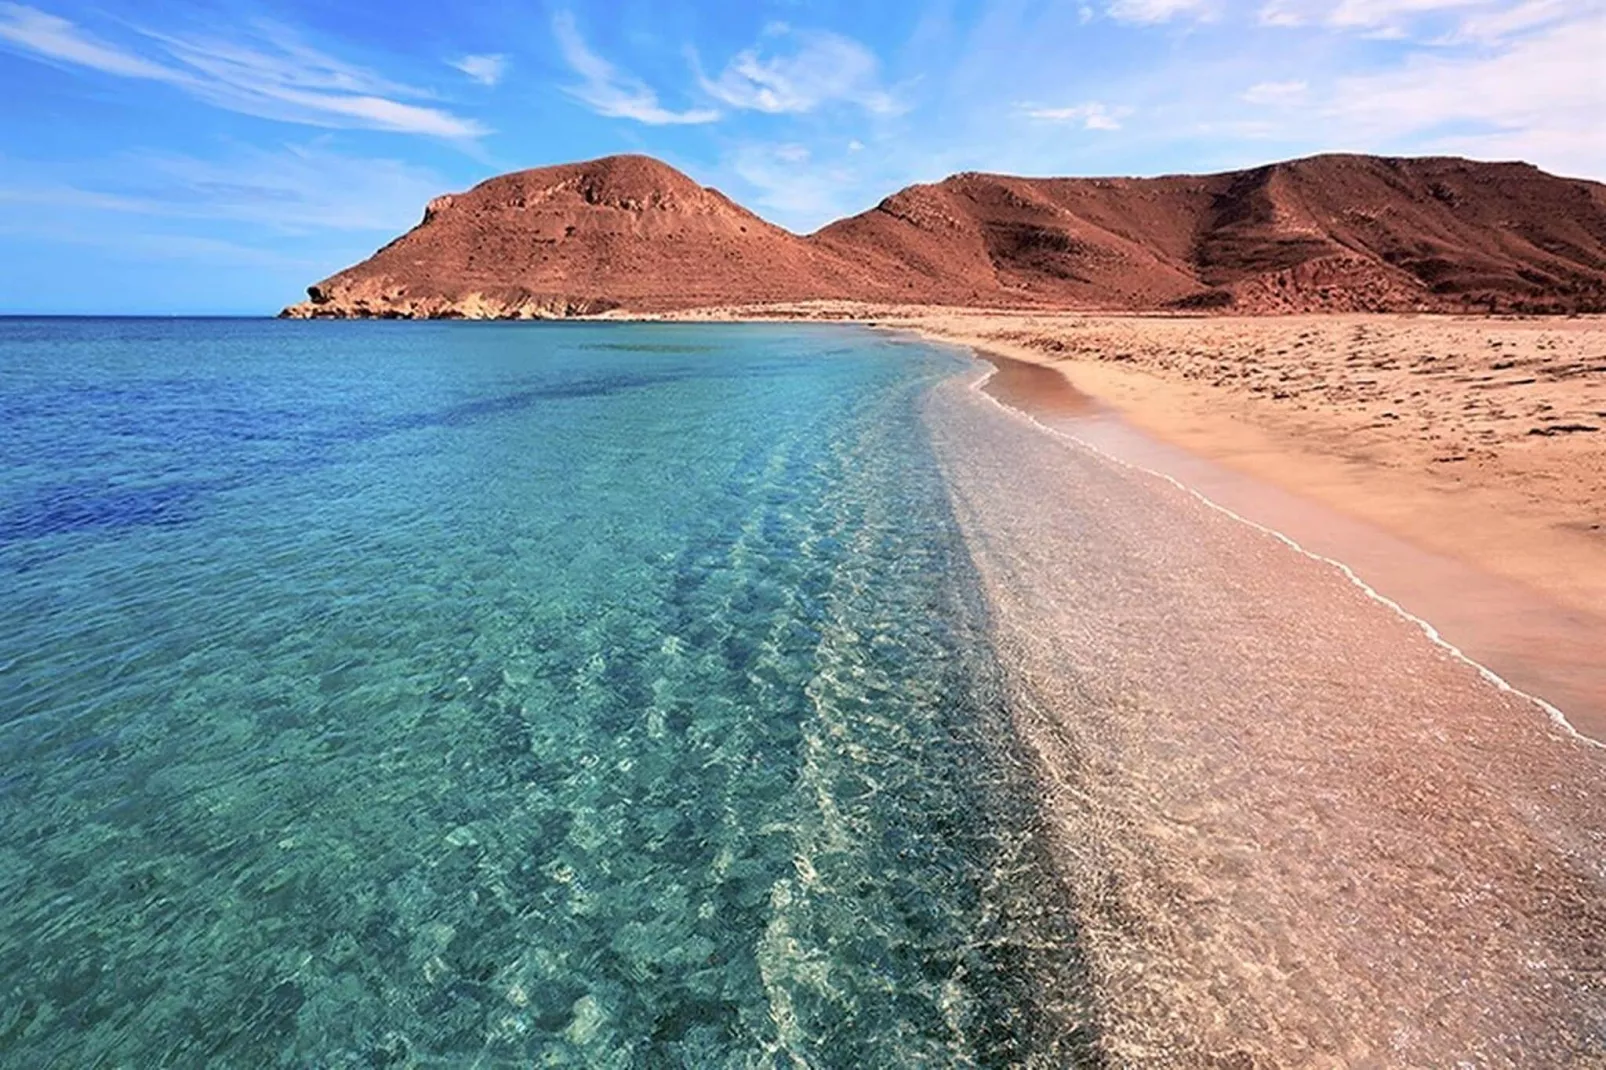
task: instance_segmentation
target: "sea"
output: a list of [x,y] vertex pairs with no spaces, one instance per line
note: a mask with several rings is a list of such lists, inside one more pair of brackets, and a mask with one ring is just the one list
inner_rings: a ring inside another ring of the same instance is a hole
[[1096,1060],[1075,917],[1053,869],[1037,761],[1012,730],[988,613],[922,409],[929,392],[986,370],[965,353],[842,325],[295,323],[244,319],[0,319],[0,1067],[832,1067],[1072,1065]]

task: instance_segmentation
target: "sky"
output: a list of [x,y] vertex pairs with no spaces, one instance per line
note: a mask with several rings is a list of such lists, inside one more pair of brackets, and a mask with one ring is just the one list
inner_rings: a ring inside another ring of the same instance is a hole
[[1569,177],[1606,178],[1606,0],[627,0],[611,3],[552,0],[161,0],[0,2],[0,313],[268,314],[301,297],[305,286],[363,258],[417,221],[427,200],[507,171],[630,151],[652,154],[800,234],[872,205],[902,186],[969,169],[1031,175],[1142,175],[1223,170],[1331,150],[1525,160]]

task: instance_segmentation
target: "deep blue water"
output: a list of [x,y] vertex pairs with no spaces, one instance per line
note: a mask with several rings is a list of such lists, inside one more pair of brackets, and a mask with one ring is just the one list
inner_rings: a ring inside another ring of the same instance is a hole
[[1046,868],[1031,771],[1011,741],[981,599],[919,416],[922,392],[968,367],[962,357],[845,328],[0,319],[0,1066],[728,1066],[1063,1065],[1088,1039],[1053,995],[1076,975],[1075,941]]

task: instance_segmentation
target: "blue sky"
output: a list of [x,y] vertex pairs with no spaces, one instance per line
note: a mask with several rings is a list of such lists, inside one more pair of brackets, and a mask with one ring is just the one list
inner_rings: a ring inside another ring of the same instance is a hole
[[1526,159],[1559,173],[1606,179],[1606,5],[1600,0],[969,0],[521,2],[186,0],[0,3],[0,312],[267,313],[299,297],[305,285],[363,257],[417,220],[427,199],[504,171],[628,151],[655,154],[778,223],[803,233],[909,184],[968,169],[1031,174],[1141,174],[1217,170],[1327,150]]

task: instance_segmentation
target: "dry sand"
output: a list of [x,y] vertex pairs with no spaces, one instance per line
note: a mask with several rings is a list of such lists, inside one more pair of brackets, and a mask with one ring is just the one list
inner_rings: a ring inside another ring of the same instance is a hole
[[848,320],[912,329],[925,336],[1055,370],[1075,391],[1058,392],[1016,370],[1008,378],[1012,402],[1069,417],[1111,410],[1142,433],[1222,466],[1217,472],[1147,447],[1136,436],[1106,437],[1098,445],[1170,474],[1334,557],[1373,568],[1367,582],[1402,601],[1520,686],[1546,688],[1591,735],[1606,736],[1606,663],[1606,610],[1606,319],[1347,315],[1272,317],[1192,317],[984,311],[824,302],[682,313],[686,318]]

